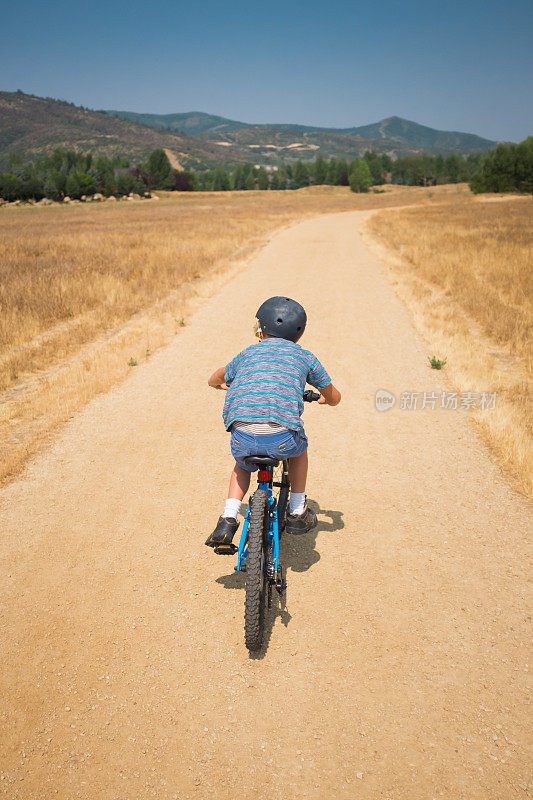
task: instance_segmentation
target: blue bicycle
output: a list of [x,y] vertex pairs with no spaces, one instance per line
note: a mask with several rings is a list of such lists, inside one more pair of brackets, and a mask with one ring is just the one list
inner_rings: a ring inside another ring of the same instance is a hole
[[[257,488],[250,498],[238,548],[233,545],[219,545],[215,550],[218,554],[237,552],[237,565],[234,571],[246,573],[245,612],[245,645],[251,652],[261,648],[263,638],[265,602],[270,609],[273,587],[281,595],[287,586],[279,560],[280,538],[285,526],[290,484],[287,460],[281,461],[257,454],[243,459],[247,465],[259,467]],[[307,402],[317,401],[321,395],[308,389],[302,397]]]

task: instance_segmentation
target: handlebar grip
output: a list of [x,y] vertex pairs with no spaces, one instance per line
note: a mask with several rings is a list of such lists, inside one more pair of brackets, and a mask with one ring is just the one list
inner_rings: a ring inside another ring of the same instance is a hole
[[305,402],[309,402],[318,401],[320,397],[320,394],[311,390],[305,390],[303,394],[303,399]]

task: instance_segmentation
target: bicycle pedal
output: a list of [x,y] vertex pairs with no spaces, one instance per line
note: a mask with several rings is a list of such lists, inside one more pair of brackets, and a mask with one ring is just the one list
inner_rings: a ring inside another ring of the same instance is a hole
[[232,555],[236,553],[238,549],[236,545],[232,543],[228,544],[220,544],[214,547],[214,553],[221,555]]

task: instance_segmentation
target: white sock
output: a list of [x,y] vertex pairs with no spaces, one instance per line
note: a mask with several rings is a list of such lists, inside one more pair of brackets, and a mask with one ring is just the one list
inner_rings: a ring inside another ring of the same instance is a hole
[[301,514],[304,512],[306,496],[305,492],[297,493],[291,491],[290,495],[289,512],[291,514]]
[[222,516],[226,518],[232,518],[236,520],[241,507],[241,501],[237,499],[230,498],[226,500],[225,505],[224,511]]

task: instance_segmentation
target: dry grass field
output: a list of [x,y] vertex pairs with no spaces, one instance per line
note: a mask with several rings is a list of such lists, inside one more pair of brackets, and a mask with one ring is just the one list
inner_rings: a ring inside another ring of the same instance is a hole
[[208,294],[255,249],[262,245],[273,231],[309,216],[334,212],[422,203],[438,204],[450,196],[466,199],[455,187],[441,187],[430,195],[425,189],[391,189],[379,194],[355,195],[343,187],[319,187],[293,192],[238,192],[190,194],[163,193],[159,201],[110,202],[61,206],[4,208],[0,212],[0,436],[0,480],[14,473],[39,447],[51,431],[98,392],[105,390],[128,374],[130,358],[139,363],[178,332],[197,299]]
[[476,417],[487,439],[507,466],[515,473],[523,490],[533,495],[533,269],[533,200],[529,198],[480,196],[465,204],[445,203],[436,208],[418,207],[372,215],[368,228],[397,257],[390,263],[397,278],[400,293],[414,311],[417,325],[433,349],[429,355],[448,356],[446,371],[457,390],[490,391],[499,393],[496,411],[476,412]]

